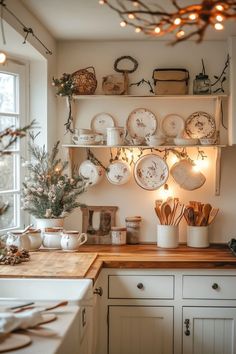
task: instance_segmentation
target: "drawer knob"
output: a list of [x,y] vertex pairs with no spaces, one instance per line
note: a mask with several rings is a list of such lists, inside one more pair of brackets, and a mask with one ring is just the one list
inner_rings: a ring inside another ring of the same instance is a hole
[[101,296],[103,295],[103,289],[100,287],[96,288],[95,288],[93,292],[93,294],[95,294]]
[[219,287],[220,286],[216,283],[213,283],[212,285],[212,289],[217,290]]
[[139,288],[140,290],[144,288],[144,285],[142,283],[138,283],[137,286],[138,290]]

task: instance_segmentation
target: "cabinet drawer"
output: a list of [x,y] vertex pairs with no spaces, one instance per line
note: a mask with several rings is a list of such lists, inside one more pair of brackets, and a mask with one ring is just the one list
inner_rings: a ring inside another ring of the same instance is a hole
[[109,275],[109,290],[108,297],[112,299],[118,298],[122,298],[153,299],[174,299],[174,276],[144,275]]
[[202,299],[236,299],[236,276],[212,276],[214,275],[206,276],[196,276],[193,275],[189,276],[183,276],[183,298]]

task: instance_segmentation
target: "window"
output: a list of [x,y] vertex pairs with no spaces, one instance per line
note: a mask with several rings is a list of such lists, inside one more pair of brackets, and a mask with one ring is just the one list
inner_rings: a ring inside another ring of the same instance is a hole
[[[22,139],[9,147],[10,154],[1,156],[0,159],[0,207],[8,206],[5,212],[0,217],[0,232],[6,230],[19,227],[23,225],[23,213],[20,207],[20,190],[23,176],[22,175],[23,170],[21,167],[21,157],[26,155],[25,154],[26,139]],[[22,127],[27,123],[25,104],[26,101],[25,96],[26,91],[25,78],[25,66],[11,63],[7,63],[6,67],[0,65],[0,131],[2,131],[6,128],[11,127],[15,128]]]

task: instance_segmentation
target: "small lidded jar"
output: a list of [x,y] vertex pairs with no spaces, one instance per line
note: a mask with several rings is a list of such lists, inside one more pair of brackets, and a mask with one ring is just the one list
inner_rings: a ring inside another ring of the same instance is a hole
[[55,227],[51,228],[45,228],[44,232],[43,230],[42,233],[42,243],[45,248],[54,249],[61,249],[61,241],[63,228],[61,227]]
[[113,245],[122,245],[126,244],[126,234],[127,230],[126,227],[111,227],[111,241]]
[[211,94],[211,82],[208,76],[203,73],[198,74],[200,75],[196,75],[196,76],[193,83],[193,94]]
[[141,216],[130,216],[132,217],[127,217],[125,218],[127,231],[127,243],[130,244],[138,244],[140,239],[140,224],[142,219]]

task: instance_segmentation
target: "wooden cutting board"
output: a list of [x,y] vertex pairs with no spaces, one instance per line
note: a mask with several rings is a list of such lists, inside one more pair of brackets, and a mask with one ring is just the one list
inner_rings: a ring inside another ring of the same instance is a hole
[[30,261],[18,264],[13,266],[5,265],[0,265],[0,277],[29,277],[52,278],[82,278],[87,274],[88,270],[93,263],[97,257],[97,253],[78,253],[80,252],[71,253],[60,251],[52,251],[43,250],[36,252],[30,252]]
[[31,339],[29,336],[20,334],[10,333],[3,339],[1,340],[0,338],[0,353],[4,353],[9,351],[21,348],[31,343]]

